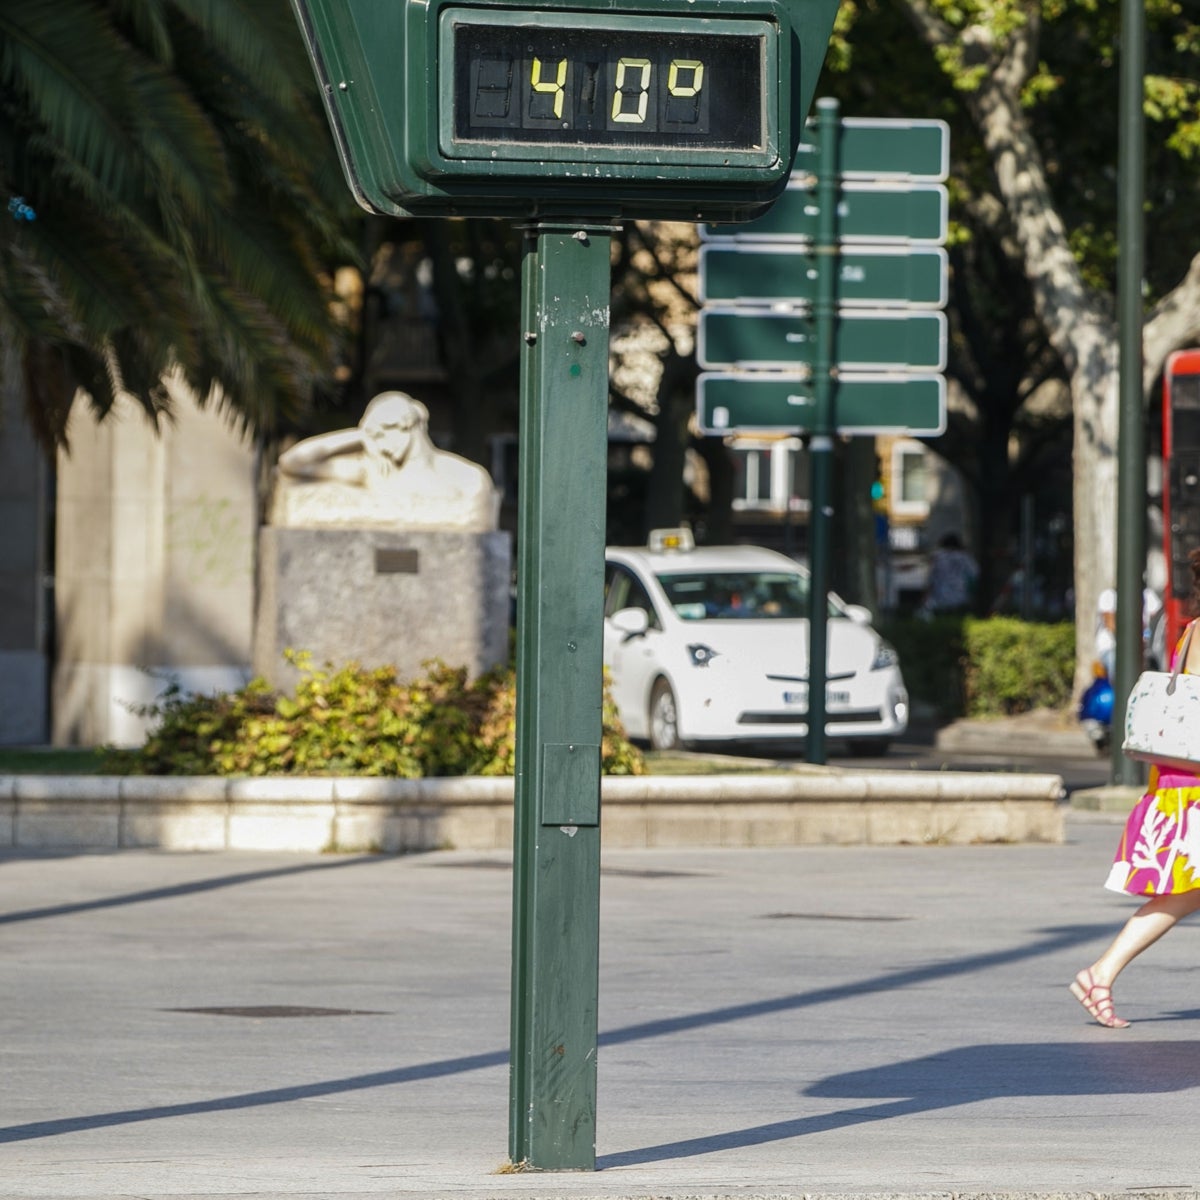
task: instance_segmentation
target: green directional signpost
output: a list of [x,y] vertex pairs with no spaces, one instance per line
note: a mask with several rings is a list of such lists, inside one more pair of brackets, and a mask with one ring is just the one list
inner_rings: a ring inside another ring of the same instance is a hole
[[[750,307],[705,307],[700,313],[697,337],[697,360],[706,371],[757,367],[756,374],[766,374],[768,369],[791,371],[815,365],[817,330],[815,318],[807,310],[782,312]],[[841,312],[834,328],[833,363],[842,371],[881,370],[902,362],[915,370],[942,372],[947,362],[947,323],[944,313],[935,311],[858,310]]]
[[[810,376],[791,376],[779,373],[757,372],[746,374],[705,373],[700,379],[698,409],[701,432],[717,434],[760,431],[765,428],[778,428],[780,412],[789,413],[788,431],[812,434],[819,422],[817,391]],[[873,433],[883,422],[916,436],[934,436],[944,429],[945,379],[940,375],[860,373],[843,377],[837,384],[837,427],[843,434]]]
[[942,376],[946,355],[947,254],[939,245],[947,235],[947,129],[942,121],[839,119],[836,101],[820,100],[817,117],[798,152],[792,178],[780,201],[764,214],[738,225],[711,223],[703,226],[699,268],[702,308],[698,328],[697,420],[703,432],[722,435],[768,431],[807,435],[810,460],[809,562],[811,578],[808,759],[825,762],[826,596],[830,547],[833,437],[839,433],[937,435],[945,428],[946,394]]
[[[838,239],[844,244],[856,241],[875,242],[884,239],[940,244],[946,240],[948,221],[948,198],[945,186],[931,183],[882,182],[842,184],[838,204]],[[812,242],[817,236],[819,212],[812,183],[802,178],[791,182],[781,197],[764,215],[739,225],[705,225],[703,235],[708,243],[767,241],[775,243],[794,241]]]
[[603,577],[611,238],[626,218],[743,221],[762,214],[786,187],[836,15],[837,0],[299,0],[292,0],[318,79],[348,184],[363,208],[385,215],[512,217],[524,229],[521,350],[521,452],[518,543],[517,690],[509,1147],[512,1164],[534,1170],[591,1170],[595,1167]]
[[794,167],[798,173],[816,173],[819,157],[831,137],[836,143],[834,154],[840,178],[847,180],[862,179],[895,179],[941,181],[947,177],[949,162],[947,127],[944,122],[934,119],[879,119],[847,117],[839,120],[827,133],[818,123],[810,127],[798,152]]
[[[704,302],[735,302],[751,304],[815,299],[819,283],[819,252],[815,247],[751,243],[739,246],[707,245],[701,247],[701,295]],[[867,247],[855,246],[839,254],[834,276],[834,299],[842,307],[888,304],[944,308],[947,294],[947,254],[939,247],[906,248],[891,246]]]

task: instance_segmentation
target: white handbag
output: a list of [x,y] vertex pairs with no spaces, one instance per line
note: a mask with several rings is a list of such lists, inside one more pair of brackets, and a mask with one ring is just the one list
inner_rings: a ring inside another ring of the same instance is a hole
[[1186,660],[1195,623],[1189,625],[1173,672],[1144,671],[1137,680],[1127,700],[1123,753],[1131,758],[1187,771],[1200,770],[1200,676],[1181,673],[1180,668]]

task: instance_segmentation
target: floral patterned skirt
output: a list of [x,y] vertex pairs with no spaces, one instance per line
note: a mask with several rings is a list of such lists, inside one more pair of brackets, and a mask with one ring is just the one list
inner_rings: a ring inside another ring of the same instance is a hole
[[1200,888],[1200,777],[1182,772],[1152,771],[1149,789],[1130,812],[1106,886],[1110,890],[1142,896],[1167,895]]

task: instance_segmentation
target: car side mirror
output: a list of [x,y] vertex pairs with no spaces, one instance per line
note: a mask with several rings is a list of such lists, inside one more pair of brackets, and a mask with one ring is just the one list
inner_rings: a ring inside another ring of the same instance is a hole
[[610,619],[614,627],[625,635],[625,640],[644,635],[649,627],[649,614],[642,608],[629,607],[617,611]]
[[846,616],[855,623],[865,625],[869,625],[873,618],[871,611],[867,608],[861,605],[853,604],[847,604],[845,607]]

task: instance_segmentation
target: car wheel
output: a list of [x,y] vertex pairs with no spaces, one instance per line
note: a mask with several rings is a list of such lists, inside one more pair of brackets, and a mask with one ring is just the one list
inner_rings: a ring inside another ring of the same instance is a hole
[[649,705],[649,739],[651,748],[656,751],[677,750],[683,746],[679,735],[678,710],[675,695],[668,681],[660,677],[653,686]]
[[868,757],[883,756],[887,754],[890,748],[890,741],[886,740],[849,740],[848,749],[851,756],[856,757]]

